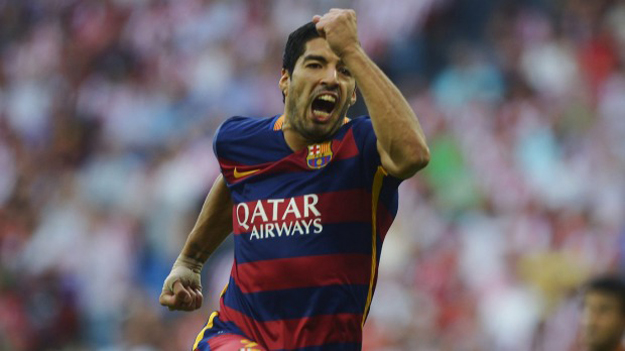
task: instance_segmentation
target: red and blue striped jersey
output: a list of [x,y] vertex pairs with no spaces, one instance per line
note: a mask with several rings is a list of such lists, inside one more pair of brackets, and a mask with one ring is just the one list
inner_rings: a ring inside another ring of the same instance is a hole
[[281,127],[285,117],[277,116],[269,118],[232,117],[220,126],[214,139],[214,149],[233,200],[234,263],[228,285],[221,297],[219,319],[244,335],[272,350],[313,349],[360,350],[362,341],[362,330],[376,285],[378,264],[383,240],[396,214],[399,179],[389,176],[382,167],[376,145],[377,140],[369,116],[346,120],[331,140],[293,152],[286,143]]

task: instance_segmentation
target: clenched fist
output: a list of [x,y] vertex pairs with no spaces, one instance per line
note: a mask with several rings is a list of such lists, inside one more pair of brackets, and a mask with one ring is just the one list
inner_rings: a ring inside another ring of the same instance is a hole
[[357,31],[357,20],[355,11],[350,9],[338,9],[334,8],[322,16],[315,15],[312,20],[316,25],[316,29],[326,40],[331,49],[340,57],[351,50],[358,48],[359,44]]
[[160,304],[167,307],[171,310],[193,311],[201,307],[203,298],[200,275],[203,264],[190,258],[180,255],[177,259],[173,266],[171,271],[164,283],[162,292],[159,298]]

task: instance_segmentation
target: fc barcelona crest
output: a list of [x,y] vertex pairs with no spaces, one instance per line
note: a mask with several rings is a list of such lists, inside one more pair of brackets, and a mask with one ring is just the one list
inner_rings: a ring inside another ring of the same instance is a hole
[[331,160],[333,156],[331,145],[331,141],[320,144],[314,144],[308,146],[307,162],[308,167],[314,169],[318,169],[323,167],[327,165]]

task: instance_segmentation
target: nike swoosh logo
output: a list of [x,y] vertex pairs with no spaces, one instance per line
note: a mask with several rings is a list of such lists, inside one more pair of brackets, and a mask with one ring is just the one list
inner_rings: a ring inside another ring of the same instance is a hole
[[255,173],[257,172],[261,170],[259,169],[254,169],[252,170],[239,172],[235,166],[234,173],[234,177],[237,178],[241,178]]

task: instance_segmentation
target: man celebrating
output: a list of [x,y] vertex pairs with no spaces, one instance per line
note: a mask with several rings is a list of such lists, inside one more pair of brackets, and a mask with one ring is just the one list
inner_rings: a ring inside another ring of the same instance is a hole
[[[286,44],[279,86],[284,96],[285,107],[282,115],[260,119],[233,117],[224,122],[215,135],[214,148],[222,173],[209,193],[196,224],[164,284],[159,303],[172,309],[191,311],[200,308],[202,301],[200,274],[203,264],[230,232],[234,234],[235,258],[229,283],[221,295],[220,310],[212,314],[195,342],[194,350],[284,349],[329,350],[360,350],[362,341],[362,330],[374,292],[382,243],[397,211],[397,188],[402,179],[409,178],[429,162],[429,153],[422,130],[413,111],[398,89],[370,59],[359,45],[355,13],[351,10],[333,9],[291,33]],[[352,119],[346,117],[347,109],[356,102],[356,85],[360,89],[370,115]]]
[[616,277],[606,276],[594,279],[588,283],[584,292],[582,318],[581,322],[582,332],[581,337],[584,348],[589,351],[621,351],[625,350],[622,344],[622,340],[625,329],[625,282]]

